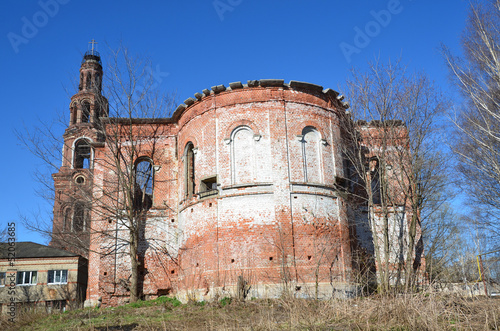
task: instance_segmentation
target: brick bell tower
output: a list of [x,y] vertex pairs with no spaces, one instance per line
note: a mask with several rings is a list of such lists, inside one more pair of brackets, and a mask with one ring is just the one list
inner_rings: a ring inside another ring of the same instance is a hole
[[102,143],[102,130],[100,118],[108,116],[108,101],[102,94],[102,81],[103,73],[100,55],[95,48],[96,42],[92,39],[90,49],[84,54],[80,70],[78,92],[72,96],[70,104],[70,118],[69,125],[63,136],[64,142],[62,164],[58,173],[53,174],[55,193],[55,198],[53,214],[53,224],[51,246],[57,247],[88,257],[88,251],[91,228],[90,219],[90,213],[92,209],[92,194],[94,159],[94,145]]

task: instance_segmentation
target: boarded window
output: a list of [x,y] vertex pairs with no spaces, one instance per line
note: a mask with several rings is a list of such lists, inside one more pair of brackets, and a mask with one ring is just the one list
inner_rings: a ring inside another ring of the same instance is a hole
[[249,127],[239,127],[233,131],[232,138],[232,165],[233,183],[237,184],[242,183],[249,183],[254,182],[254,141],[254,133]]
[[302,144],[303,170],[305,182],[318,183],[322,183],[321,176],[321,168],[320,145],[320,135],[318,131],[312,127],[307,127],[303,129],[302,134],[303,138],[301,142]]

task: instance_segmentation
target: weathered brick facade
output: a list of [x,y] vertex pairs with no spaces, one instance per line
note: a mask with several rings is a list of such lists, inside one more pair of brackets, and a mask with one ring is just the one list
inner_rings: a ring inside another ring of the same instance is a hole
[[[173,294],[184,300],[201,300],[220,296],[244,294],[250,297],[276,297],[287,291],[303,297],[326,297],[354,292],[352,251],[357,245],[353,221],[348,219],[348,203],[339,184],[345,175],[342,151],[342,122],[347,108],[336,91],[311,84],[293,81],[287,84],[280,80],[259,80],[214,87],[197,94],[180,105],[169,119],[139,119],[127,122],[137,134],[141,147],[138,157],[150,160],[154,172],[151,199],[139,247],[141,258],[141,286],[144,297]],[[66,208],[80,199],[88,201],[83,217],[84,229],[77,225],[84,244],[88,245],[89,272],[87,304],[116,305],[128,300],[127,282],[130,278],[130,265],[126,247],[118,247],[123,228],[119,221],[105,217],[95,202],[108,200],[107,192],[117,186],[117,176],[106,161],[112,156],[113,148],[106,141],[102,141],[96,123],[106,122],[107,103],[100,93],[102,71],[99,58],[85,55],[82,66],[80,91],[72,98],[70,125],[65,134],[65,156],[60,172],[54,175],[57,196],[54,211],[54,233],[75,230],[75,220],[81,221],[74,208],[67,214]],[[89,150],[82,149],[85,166],[77,163],[78,155],[76,142],[83,137],[89,142]],[[84,100],[90,100],[89,119],[82,109]],[[116,127],[121,123],[109,121],[105,128]],[[156,138],[148,141],[148,132]],[[63,245],[53,238],[53,245]]]

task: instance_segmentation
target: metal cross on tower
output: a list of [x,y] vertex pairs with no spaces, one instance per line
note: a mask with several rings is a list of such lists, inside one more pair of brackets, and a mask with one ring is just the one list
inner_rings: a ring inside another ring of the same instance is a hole
[[97,43],[98,44],[94,39],[90,40],[92,41],[88,43],[92,45],[91,50],[91,54],[94,55],[94,47]]

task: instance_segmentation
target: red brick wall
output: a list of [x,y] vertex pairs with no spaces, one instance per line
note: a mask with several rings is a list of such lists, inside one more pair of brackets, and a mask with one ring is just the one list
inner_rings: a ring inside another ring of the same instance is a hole
[[[303,291],[317,284],[327,284],[330,295],[335,284],[348,284],[351,279],[352,264],[351,255],[352,238],[349,233],[346,201],[336,189],[336,176],[343,176],[340,117],[345,110],[333,93],[293,88],[286,84],[275,87],[246,87],[216,93],[212,92],[188,107],[180,107],[171,120],[158,125],[154,145],[148,139],[148,124],[134,124],[134,130],[143,141],[141,155],[151,157],[155,166],[153,206],[148,214],[143,241],[140,248],[145,257],[143,263],[144,271],[143,293],[148,296],[171,293],[188,298],[207,299],[235,287],[241,275],[252,287],[251,296],[266,296],[265,285],[292,284],[293,291]],[[105,213],[92,212],[93,230],[90,242],[88,299],[95,304],[100,299],[104,305],[115,305],[127,300],[126,282],[130,274],[129,259],[126,246],[116,250],[118,240],[100,235],[122,229],[116,221],[101,217]],[[195,171],[195,194],[200,191],[202,179],[216,175],[218,180],[218,194],[204,198],[197,194],[186,196],[184,151],[189,141],[194,145]],[[113,149],[105,145],[95,148],[94,185],[94,199],[103,199],[102,191],[117,180],[104,161],[109,159]],[[304,169],[310,172],[306,183]]]

